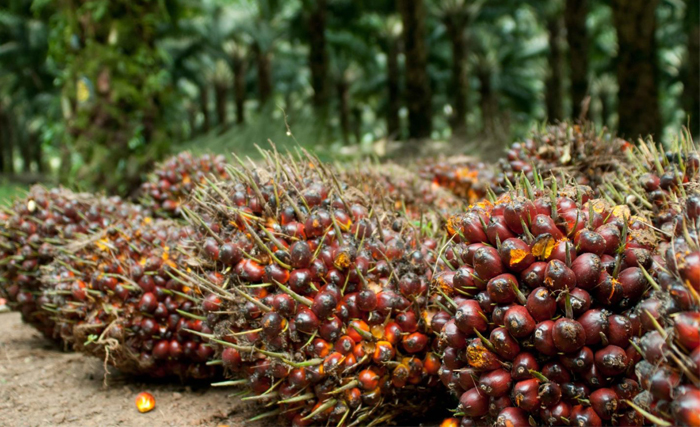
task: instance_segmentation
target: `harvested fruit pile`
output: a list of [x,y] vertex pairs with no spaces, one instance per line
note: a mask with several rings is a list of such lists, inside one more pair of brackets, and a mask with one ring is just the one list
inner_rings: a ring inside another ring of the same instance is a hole
[[34,326],[71,349],[94,355],[127,372],[160,377],[211,378],[214,386],[238,387],[236,398],[260,404],[258,419],[270,418],[284,425],[373,425],[425,421],[425,414],[452,414],[442,422],[444,426],[609,425],[700,425],[700,154],[691,141],[683,137],[666,153],[649,142],[635,146],[585,127],[559,125],[513,146],[497,168],[475,162],[447,161],[420,166],[420,175],[399,167],[365,166],[337,170],[302,151],[297,159],[267,151],[260,162],[226,165],[222,158],[181,155],[164,163],[143,188],[141,207],[120,200],[38,188],[0,215],[0,293]]

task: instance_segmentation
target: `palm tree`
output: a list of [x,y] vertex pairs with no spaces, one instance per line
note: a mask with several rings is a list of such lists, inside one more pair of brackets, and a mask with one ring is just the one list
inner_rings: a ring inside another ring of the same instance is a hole
[[686,114],[690,115],[689,126],[692,135],[700,135],[700,2],[693,0],[686,0],[685,23],[685,29],[687,36],[687,56],[685,76],[684,101]]
[[[570,87],[572,104],[572,118],[578,118],[581,114],[582,104],[588,92],[588,39],[586,25],[586,20],[588,12],[588,0],[566,0],[566,4],[564,15],[569,53],[570,79],[571,83]],[[646,2],[644,0],[639,3]]]

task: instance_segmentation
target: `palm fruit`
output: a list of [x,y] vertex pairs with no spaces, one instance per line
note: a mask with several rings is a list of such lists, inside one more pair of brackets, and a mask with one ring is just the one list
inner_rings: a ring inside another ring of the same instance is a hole
[[420,168],[419,173],[422,178],[433,183],[437,187],[445,188],[453,193],[469,204],[478,202],[485,198],[494,181],[494,173],[493,168],[488,165],[473,158],[464,156],[457,156],[442,160],[428,162]]
[[358,189],[370,197],[375,197],[381,202],[386,201],[391,202],[381,208],[405,213],[407,217],[419,220],[423,217],[435,214],[445,216],[463,209],[464,204],[463,200],[441,186],[422,177],[407,169],[395,164],[370,165],[358,164],[353,167],[342,170],[339,176],[340,181]]
[[[698,173],[700,156],[690,140],[682,138],[672,152],[661,156],[651,143],[639,147],[643,156],[638,156],[637,171],[645,191],[639,191],[635,196],[640,210],[647,208],[655,218],[656,231],[662,242],[658,247],[649,275],[654,289],[637,307],[636,315],[644,335],[636,344],[635,351],[631,353],[638,362],[634,370],[644,391],[629,404],[652,423],[662,426],[679,425],[700,425],[700,417],[697,410],[700,404],[700,291],[700,180]],[[643,185],[662,177],[666,185],[653,188]]]
[[221,363],[232,379],[218,385],[246,385],[247,399],[266,403],[269,410],[258,417],[279,416],[283,424],[316,425],[385,424],[397,418],[421,414],[437,393],[439,357],[431,351],[432,331],[426,295],[432,273],[445,267],[435,251],[438,242],[425,236],[402,217],[380,211],[381,204],[370,205],[359,190],[342,186],[327,167],[310,157],[297,162],[271,154],[267,158],[267,168],[241,166],[229,182],[211,183],[195,192],[194,210],[184,209],[185,217],[208,237],[193,243],[201,273],[181,274],[183,280],[203,290],[203,306],[211,334],[198,333],[218,345],[216,363]]
[[181,225],[170,220],[153,220],[149,217],[116,223],[95,234],[66,246],[51,264],[43,268],[43,309],[53,314],[52,319],[55,323],[54,333],[75,350],[97,356],[124,372],[155,377],[208,378],[216,373],[214,367],[205,365],[214,352],[204,339],[186,330],[207,331],[194,290],[173,279],[171,271],[185,264],[186,254],[179,249],[184,238],[195,238],[191,227]]
[[207,154],[197,157],[193,156],[190,152],[184,151],[167,159],[157,167],[145,182],[141,185],[140,194],[140,203],[152,209],[155,215],[165,218],[180,218],[180,205],[197,186],[203,183],[209,178],[225,179],[227,177],[225,167],[227,163],[223,155],[216,156]]
[[643,267],[649,269],[654,242],[642,226],[644,219],[631,216],[626,206],[613,206],[600,199],[593,199],[590,187],[574,186],[558,191],[554,181],[552,191],[544,191],[545,183],[535,174],[534,185],[523,179],[522,189],[509,192],[494,201],[485,201],[450,219],[448,229],[454,244],[446,249],[445,257],[456,270],[443,272],[434,279],[432,301],[443,309],[433,316],[433,330],[441,332],[439,347],[443,355],[440,371],[441,380],[459,399],[456,415],[462,415],[461,425],[601,425],[623,417],[632,425],[639,422],[624,401],[634,396],[639,390],[632,364],[630,339],[640,335],[638,324],[630,319],[630,313],[649,287]]
[[607,181],[607,177],[610,172],[614,173],[626,161],[624,154],[632,148],[631,144],[606,132],[598,132],[593,124],[573,125],[566,123],[555,125],[548,125],[542,132],[534,132],[532,137],[521,142],[513,143],[507,151],[506,157],[499,160],[501,172],[497,178],[499,188],[501,192],[509,190],[508,182],[515,183],[523,173],[532,182],[537,171],[546,177],[553,173],[557,177],[561,172],[572,178],[579,184],[591,186],[595,190]]
[[40,309],[45,302],[41,296],[40,268],[50,263],[61,248],[73,240],[102,229],[121,219],[137,219],[144,214],[144,208],[127,203],[116,197],[109,198],[73,192],[65,189],[56,189],[48,190],[38,185],[32,188],[24,199],[18,200],[4,214],[3,229],[0,238],[0,294],[6,298],[11,309],[21,312],[24,320],[35,327],[48,337],[54,337],[54,325],[49,312]]

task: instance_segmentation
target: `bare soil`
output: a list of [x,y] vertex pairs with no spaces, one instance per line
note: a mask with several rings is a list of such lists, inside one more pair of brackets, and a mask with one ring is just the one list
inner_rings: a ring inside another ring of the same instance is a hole
[[[224,425],[256,427],[257,423],[248,423],[244,421],[260,412],[254,406],[228,396],[236,390],[213,388],[207,384],[185,385],[176,382],[156,381],[124,375],[110,368],[105,382],[105,370],[102,361],[79,354],[62,351],[29,326],[22,323],[19,313],[0,313],[0,426],[220,426]],[[150,412],[142,414],[137,411],[134,401],[137,394],[143,391],[151,392],[156,400],[156,408]]]

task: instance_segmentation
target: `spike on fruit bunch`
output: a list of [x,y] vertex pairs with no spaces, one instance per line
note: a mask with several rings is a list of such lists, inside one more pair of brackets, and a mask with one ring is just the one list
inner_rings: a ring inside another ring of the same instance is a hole
[[109,226],[119,220],[127,219],[136,221],[145,214],[145,210],[139,206],[125,202],[117,197],[109,198],[80,193],[74,193],[65,189],[55,189],[49,190],[39,186],[33,186],[25,198],[17,201],[2,213],[2,228],[0,232],[0,292],[7,300],[12,309],[21,312],[24,320],[35,327],[48,337],[55,338],[54,325],[51,314],[41,308],[46,301],[41,293],[40,268],[50,263],[66,244]]
[[152,209],[157,216],[168,218],[179,218],[181,213],[181,205],[195,188],[209,179],[225,179],[227,175],[225,169],[227,163],[224,156],[206,154],[196,157],[191,153],[186,151],[170,157],[157,166],[146,182],[141,185],[140,193],[141,203]]
[[201,298],[193,290],[174,278],[171,271],[185,265],[186,254],[180,249],[183,238],[195,238],[192,228],[169,220],[156,220],[146,217],[139,221],[134,220],[117,223],[103,231],[66,247],[51,264],[43,269],[43,309],[52,313],[56,324],[55,333],[76,350],[97,356],[124,372],[155,377],[208,378],[216,374],[216,368],[205,365],[215,352],[204,338],[186,331],[210,332],[204,324],[199,302]]
[[436,249],[438,242],[411,225],[405,218],[369,206],[359,190],[342,186],[327,167],[306,154],[297,161],[269,153],[266,168],[249,167],[242,163],[230,182],[210,183],[195,193],[193,211],[185,210],[185,215],[207,238],[194,244],[203,275],[182,274],[182,278],[205,292],[203,305],[212,334],[201,334],[217,344],[217,362],[224,366],[232,379],[221,384],[247,385],[247,399],[266,403],[270,410],[261,416],[279,416],[287,425],[327,425],[384,424],[401,417],[422,413],[435,394],[440,357],[431,350],[436,336],[431,332],[427,292],[433,272],[445,268]]
[[633,369],[635,343],[641,333],[641,321],[634,308],[650,287],[646,273],[652,262],[652,246],[644,231],[645,218],[631,216],[628,208],[592,198],[590,188],[579,185],[546,191],[542,179],[535,175],[534,186],[524,179],[521,187],[503,195],[493,203],[486,201],[450,219],[448,225],[454,244],[446,250],[447,259],[459,265],[456,271],[442,272],[432,299],[445,309],[433,316],[433,329],[441,333],[440,347],[444,355],[440,372],[441,381],[460,399],[456,414],[462,416],[462,425],[581,425],[600,425],[622,419],[634,426],[642,422],[641,417],[627,402],[641,390]]

